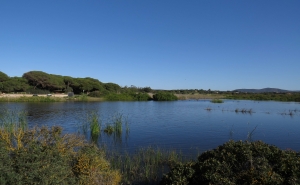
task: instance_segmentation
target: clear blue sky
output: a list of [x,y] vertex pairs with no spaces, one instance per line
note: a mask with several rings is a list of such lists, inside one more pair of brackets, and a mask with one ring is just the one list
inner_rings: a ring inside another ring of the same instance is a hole
[[124,86],[134,85],[138,87],[149,86],[154,89],[194,89],[233,90],[239,88],[260,88],[271,87],[292,90],[300,90],[300,0],[191,0],[187,1],[167,0],[62,0],[45,0],[41,1],[23,0],[1,0],[0,5],[0,70],[10,76],[21,76],[26,72],[34,70],[43,71],[47,73],[76,77],[90,77],[98,79],[103,82],[112,82]]

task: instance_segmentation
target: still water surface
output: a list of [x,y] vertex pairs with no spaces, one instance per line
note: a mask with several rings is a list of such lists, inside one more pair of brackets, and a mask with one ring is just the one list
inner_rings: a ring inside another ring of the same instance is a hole
[[[57,125],[63,127],[65,133],[73,133],[79,130],[78,126],[87,120],[87,115],[91,112],[96,112],[102,121],[102,128],[107,123],[111,121],[112,116],[119,113],[126,117],[130,128],[129,133],[126,133],[125,128],[121,137],[117,139],[102,132],[99,142],[106,145],[107,147],[119,150],[132,152],[138,148],[152,146],[167,149],[175,149],[180,151],[184,154],[189,154],[193,155],[203,151],[217,147],[230,139],[237,140],[244,140],[249,139],[249,133],[253,131],[251,140],[262,140],[267,143],[275,145],[283,149],[292,149],[298,151],[300,150],[300,104],[292,102],[256,101],[248,101],[226,100],[221,104],[215,104],[207,100],[196,101],[195,99],[188,101],[160,102],[148,101],[150,102],[68,102],[46,103],[1,103],[0,108],[6,108],[14,110],[22,110],[27,111],[29,126]],[[236,109],[252,109],[252,113],[235,112]]]

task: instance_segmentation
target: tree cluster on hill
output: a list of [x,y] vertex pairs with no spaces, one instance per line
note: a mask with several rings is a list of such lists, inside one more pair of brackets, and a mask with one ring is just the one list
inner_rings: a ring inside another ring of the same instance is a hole
[[24,73],[22,77],[9,77],[4,73],[0,71],[0,91],[5,93],[16,92],[40,93],[45,92],[43,93],[56,92],[73,92],[76,94],[85,93],[94,91],[98,91],[104,94],[107,92],[120,92],[121,88],[118,84],[110,83],[103,83],[98,80],[89,77],[83,78],[74,78],[69,76],[65,76],[50,74],[40,71],[30,71],[25,73]]

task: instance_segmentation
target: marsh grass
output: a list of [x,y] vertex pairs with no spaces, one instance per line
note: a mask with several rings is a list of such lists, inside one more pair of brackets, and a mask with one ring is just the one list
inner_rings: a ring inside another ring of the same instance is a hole
[[145,148],[138,149],[135,153],[131,154],[125,153],[126,154],[121,154],[117,152],[111,152],[107,154],[109,160],[111,164],[113,169],[119,169],[122,175],[122,184],[158,184],[164,173],[168,172],[172,166],[178,163],[189,160],[184,157],[179,153],[173,150],[168,151],[159,149],[157,148],[149,147]]
[[225,102],[221,99],[213,99],[212,98],[211,103],[223,103]]

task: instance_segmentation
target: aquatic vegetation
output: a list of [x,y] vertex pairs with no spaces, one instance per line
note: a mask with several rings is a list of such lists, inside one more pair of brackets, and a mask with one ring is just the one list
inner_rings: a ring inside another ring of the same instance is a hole
[[211,103],[223,103],[225,102],[221,99],[213,99],[212,98]]
[[88,114],[88,121],[90,128],[90,134],[93,141],[96,142],[98,138],[101,133],[101,120],[99,118],[98,114],[96,112],[92,112],[89,116]]
[[107,124],[105,130],[104,128],[104,132],[108,133],[109,134],[113,134],[120,136],[122,133],[123,128],[123,124],[124,124],[126,128],[126,132],[129,132],[129,128],[128,121],[127,117],[126,117],[121,113],[116,113],[111,117],[111,121],[108,123]]
[[209,107],[208,107],[204,110],[211,111],[213,109]]
[[237,109],[239,108],[235,109],[236,114],[237,113],[239,112],[243,113],[247,113],[251,114],[254,113],[252,109],[248,109],[242,108],[244,109]]

